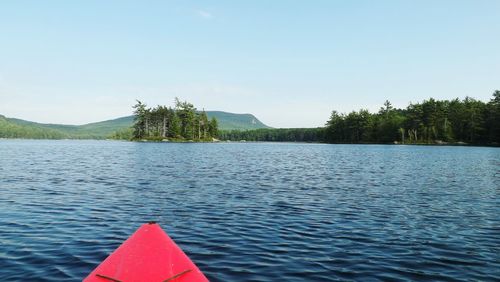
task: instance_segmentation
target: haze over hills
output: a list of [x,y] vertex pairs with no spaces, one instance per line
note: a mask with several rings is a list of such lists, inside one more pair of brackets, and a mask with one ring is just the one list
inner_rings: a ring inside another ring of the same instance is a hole
[[[125,130],[133,125],[134,120],[134,116],[127,116],[109,120],[81,125],[45,124],[14,118],[8,118],[0,115],[0,138],[19,138],[42,139],[104,139],[109,137],[116,132]],[[246,130],[264,128],[271,128],[258,120],[253,114],[238,114],[219,111],[206,111],[208,118],[214,117],[218,120],[219,130]]]

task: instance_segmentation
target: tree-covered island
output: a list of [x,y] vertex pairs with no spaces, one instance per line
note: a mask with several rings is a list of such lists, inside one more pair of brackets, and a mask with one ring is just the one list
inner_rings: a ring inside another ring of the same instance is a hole
[[257,117],[233,113],[197,111],[193,104],[175,99],[175,107],[158,106],[151,109],[138,100],[134,108],[134,115],[105,121],[81,125],[44,124],[0,116],[0,138],[61,139],[103,139],[167,141],[212,141],[216,138],[225,141],[311,142],[330,143],[367,144],[457,144],[500,146],[500,91],[496,90],[489,101],[483,101],[468,97],[463,99],[437,100],[432,98],[416,103],[411,103],[405,108],[394,108],[388,100],[376,113],[363,109],[346,113],[332,112],[330,118],[323,127],[313,128],[270,128],[259,122],[258,129],[250,129]]
[[192,103],[184,102],[175,97],[175,108],[158,105],[156,108],[148,108],[147,105],[138,100],[134,107],[134,120],[132,136],[132,140],[165,141],[191,141],[204,142],[216,140],[218,129],[218,123],[216,117],[209,120],[204,110],[198,112]]

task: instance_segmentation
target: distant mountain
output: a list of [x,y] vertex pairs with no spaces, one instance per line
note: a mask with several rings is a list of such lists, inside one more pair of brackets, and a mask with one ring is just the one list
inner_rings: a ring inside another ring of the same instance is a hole
[[220,111],[206,111],[207,115],[210,120],[213,116],[218,120],[219,124],[219,130],[245,130],[265,128],[272,128],[259,121],[254,115],[250,114],[239,114],[231,113]]
[[[44,139],[105,139],[117,132],[125,130],[133,125],[134,120],[134,116],[128,116],[115,119],[81,125],[44,124],[13,118],[8,118],[0,115],[0,138],[21,138]],[[264,124],[251,114],[238,114],[219,111],[206,111],[208,118],[215,117],[218,121],[220,130],[243,130],[263,128],[271,128]]]

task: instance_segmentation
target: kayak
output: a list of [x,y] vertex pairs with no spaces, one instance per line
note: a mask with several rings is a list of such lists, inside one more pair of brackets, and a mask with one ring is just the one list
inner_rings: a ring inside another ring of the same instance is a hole
[[107,282],[111,281],[120,282],[133,282],[137,281],[160,282],[200,282],[208,280],[193,262],[188,257],[162,229],[156,222],[151,222],[143,225],[124,242],[83,280],[86,282]]

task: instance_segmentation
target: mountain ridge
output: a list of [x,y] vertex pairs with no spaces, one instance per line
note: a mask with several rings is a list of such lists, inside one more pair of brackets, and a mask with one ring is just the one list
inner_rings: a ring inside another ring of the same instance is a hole
[[[126,130],[133,125],[134,119],[133,115],[80,125],[76,125],[49,123],[41,123],[15,118],[11,118],[0,115],[0,138],[18,138],[41,139],[106,139],[118,132]],[[215,117],[218,121],[220,130],[246,130],[264,128],[271,128],[259,120],[252,114],[239,114],[221,111],[206,111],[208,118]]]

